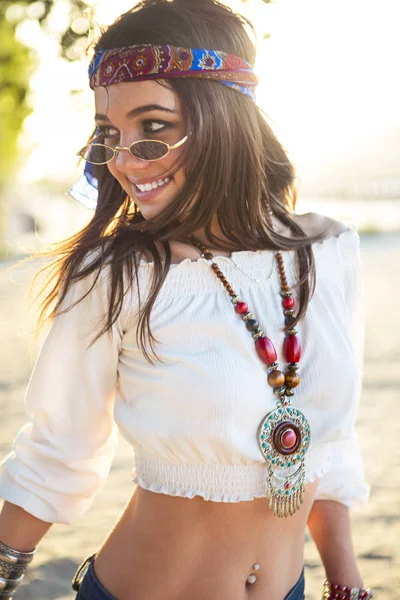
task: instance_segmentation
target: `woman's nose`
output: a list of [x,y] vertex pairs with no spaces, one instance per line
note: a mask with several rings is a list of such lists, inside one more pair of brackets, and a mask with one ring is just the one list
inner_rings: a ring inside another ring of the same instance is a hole
[[128,172],[132,172],[133,169],[138,170],[144,170],[150,166],[150,162],[138,158],[131,153],[128,147],[117,146],[115,147],[116,155],[114,160],[115,162],[115,167],[120,171],[125,173]]

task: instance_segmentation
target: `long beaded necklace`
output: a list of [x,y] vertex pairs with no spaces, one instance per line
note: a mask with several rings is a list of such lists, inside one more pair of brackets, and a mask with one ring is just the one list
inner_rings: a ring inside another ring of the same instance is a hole
[[[305,477],[305,455],[309,447],[311,435],[309,423],[301,411],[291,405],[290,398],[294,396],[294,389],[299,385],[298,364],[301,357],[301,345],[295,328],[289,329],[285,338],[283,348],[288,366],[287,372],[283,373],[279,368],[276,351],[272,342],[264,333],[247,304],[234,290],[222,272],[209,249],[191,235],[190,240],[201,252],[201,256],[211,262],[211,268],[222,283],[231,298],[235,311],[242,319],[255,341],[256,350],[259,357],[267,367],[268,381],[277,397],[276,408],[263,417],[258,429],[257,440],[261,453],[267,464],[267,472],[266,481],[270,507],[278,517],[286,517],[295,513],[304,501]],[[291,326],[294,321],[294,310],[295,302],[288,285],[282,253],[278,251],[275,255],[279,273],[283,311],[286,325]]]

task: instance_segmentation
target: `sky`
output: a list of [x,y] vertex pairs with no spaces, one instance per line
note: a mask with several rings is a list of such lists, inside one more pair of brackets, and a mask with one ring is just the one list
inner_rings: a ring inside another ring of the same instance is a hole
[[[287,150],[301,177],[312,178],[313,174],[350,149],[367,143],[374,134],[400,125],[400,85],[398,75],[398,57],[400,53],[400,38],[397,31],[400,14],[400,2],[396,0],[334,0],[278,0],[272,5],[266,5],[260,0],[249,0],[245,3],[236,0],[226,1],[228,5],[248,16],[255,23],[259,41],[256,69],[260,82],[256,101],[268,115],[275,131]],[[67,2],[59,0],[50,24],[52,33],[46,36],[33,21],[22,25],[18,29],[19,38],[36,48],[41,61],[32,79],[32,104],[35,110],[27,119],[21,140],[24,156],[18,179],[25,183],[51,178],[62,181],[72,180],[79,171],[76,166],[76,152],[84,143],[91,130],[93,121],[93,98],[87,82],[87,58],[69,64],[59,58],[58,36],[65,26]],[[96,21],[100,24],[109,24],[122,12],[134,4],[134,0],[92,1]],[[270,32],[270,38],[263,40],[263,32]],[[70,89],[79,91],[71,95]]]

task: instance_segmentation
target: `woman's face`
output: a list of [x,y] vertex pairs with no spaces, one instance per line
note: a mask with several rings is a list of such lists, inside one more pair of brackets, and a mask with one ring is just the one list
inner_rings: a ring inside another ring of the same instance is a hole
[[[178,97],[173,90],[153,81],[141,81],[139,82],[122,82],[105,87],[95,87],[96,124],[105,135],[104,142],[112,146],[120,146],[129,147],[133,142],[144,139],[156,139],[172,145],[180,141],[187,133]],[[127,150],[121,150],[113,160],[107,164],[109,171],[118,181],[129,197],[133,199],[145,219],[152,218],[164,209],[184,187],[186,179],[183,166],[171,177],[172,166],[182,150],[182,146],[171,151],[167,156],[156,161],[143,161],[134,156]],[[157,183],[160,185],[147,191],[144,186]]]

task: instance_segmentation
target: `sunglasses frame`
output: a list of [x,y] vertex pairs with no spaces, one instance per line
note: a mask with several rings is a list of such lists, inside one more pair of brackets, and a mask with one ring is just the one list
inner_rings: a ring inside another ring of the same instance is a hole
[[[77,156],[79,156],[91,164],[102,165],[107,164],[113,160],[117,155],[120,150],[128,150],[132,156],[141,160],[145,162],[154,162],[161,159],[167,157],[170,151],[179,147],[185,143],[188,139],[188,135],[185,135],[180,141],[173,145],[169,145],[169,144],[160,140],[148,139],[138,140],[132,143],[129,147],[115,146],[115,147],[100,143],[93,143],[87,144],[81,148],[81,150],[77,152]],[[167,148],[166,153],[162,156],[158,158],[152,159],[145,159],[138,156],[132,152],[131,148],[138,144],[144,142],[150,142],[154,143],[161,144]],[[81,152],[89,146],[99,146],[104,147],[109,149],[113,151],[113,156],[108,160],[104,162],[93,162],[88,160],[82,156]]]

